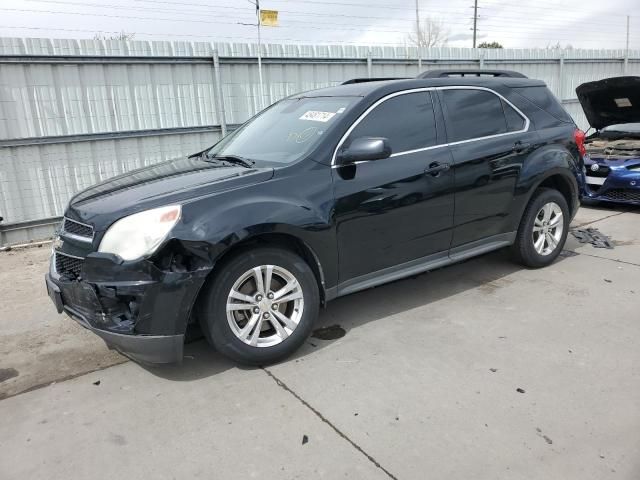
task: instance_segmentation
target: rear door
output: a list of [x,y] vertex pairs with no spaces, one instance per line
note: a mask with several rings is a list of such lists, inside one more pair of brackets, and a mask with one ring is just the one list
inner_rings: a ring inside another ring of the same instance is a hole
[[438,90],[444,108],[448,140],[453,157],[455,177],[455,209],[452,248],[508,233],[508,219],[513,203],[516,183],[524,160],[537,138],[535,132],[528,132],[529,121],[519,110],[494,91],[478,87],[444,87]]

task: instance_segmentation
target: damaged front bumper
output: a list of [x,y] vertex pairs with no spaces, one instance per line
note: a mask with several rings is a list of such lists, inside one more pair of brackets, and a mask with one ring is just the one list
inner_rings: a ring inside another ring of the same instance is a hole
[[61,261],[56,255],[69,256],[63,252],[53,251],[50,270],[45,277],[47,291],[58,312],[67,314],[84,327],[101,337],[108,346],[139,362],[146,363],[173,363],[182,361],[184,338],[194,301],[206,275],[207,271],[185,272],[163,271],[149,261],[125,262],[113,255],[93,253],[82,259],[81,274],[77,279],[58,273],[56,266]]
[[585,173],[586,185],[581,199],[589,201],[608,202],[621,204],[640,205],[640,158],[614,157],[609,159],[599,158],[586,158],[585,163]]

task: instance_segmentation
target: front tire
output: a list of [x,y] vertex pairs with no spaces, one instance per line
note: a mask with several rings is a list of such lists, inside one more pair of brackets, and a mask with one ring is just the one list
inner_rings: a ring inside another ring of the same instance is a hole
[[237,362],[252,365],[270,364],[288,356],[300,347],[310,333],[318,315],[320,299],[316,279],[308,264],[300,257],[289,251],[277,248],[264,247],[243,251],[224,262],[206,288],[199,313],[201,325],[206,337],[218,351]]
[[539,268],[551,264],[561,252],[565,244],[569,228],[570,213],[567,203],[563,195],[556,190],[547,188],[540,188],[535,193],[524,212],[512,250],[516,261],[530,268]]

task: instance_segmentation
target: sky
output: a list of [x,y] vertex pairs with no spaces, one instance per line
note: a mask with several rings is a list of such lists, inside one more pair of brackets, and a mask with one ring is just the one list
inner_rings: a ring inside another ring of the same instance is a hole
[[[245,0],[0,0],[0,37],[91,38],[98,33],[109,37],[121,31],[133,35],[136,40],[174,40],[232,42],[256,42],[256,27],[241,23],[256,24],[255,6]],[[566,0],[562,2],[549,0],[525,2],[514,0],[478,0],[478,42],[498,42],[506,48],[533,48],[559,45],[563,47],[625,49],[627,15],[630,16],[630,49],[640,49],[640,0]],[[416,0],[261,0],[261,9],[279,10],[279,27],[262,27],[263,43],[374,45],[411,45],[408,37],[416,28]],[[423,22],[427,18],[442,25],[451,47],[472,47],[473,0],[418,0],[419,16]]]

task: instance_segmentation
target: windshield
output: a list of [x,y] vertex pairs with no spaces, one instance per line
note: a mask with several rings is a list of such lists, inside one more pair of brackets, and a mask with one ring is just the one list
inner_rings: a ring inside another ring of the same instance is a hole
[[233,133],[227,136],[208,151],[208,155],[217,157],[232,156],[240,157],[255,161],[262,161],[280,163],[290,163],[298,160],[313,149],[339,120],[340,116],[359,100],[359,97],[314,97],[282,100],[268,108]]

